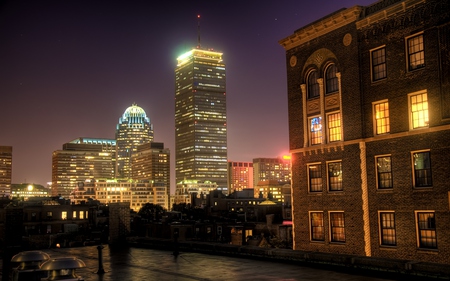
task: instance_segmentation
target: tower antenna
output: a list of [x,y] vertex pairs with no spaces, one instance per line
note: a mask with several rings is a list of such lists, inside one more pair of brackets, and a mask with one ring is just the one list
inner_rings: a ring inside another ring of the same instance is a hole
[[201,49],[199,48],[201,48],[200,31],[200,15],[197,15],[198,21],[198,31],[197,29],[198,35],[198,43],[197,48]]

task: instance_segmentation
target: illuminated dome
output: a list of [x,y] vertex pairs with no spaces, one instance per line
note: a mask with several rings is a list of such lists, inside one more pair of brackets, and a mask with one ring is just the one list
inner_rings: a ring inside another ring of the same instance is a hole
[[127,108],[122,116],[119,120],[120,125],[121,124],[125,123],[132,124],[137,124],[150,123],[150,119],[147,116],[145,111],[140,107],[136,104],[132,104],[131,106]]

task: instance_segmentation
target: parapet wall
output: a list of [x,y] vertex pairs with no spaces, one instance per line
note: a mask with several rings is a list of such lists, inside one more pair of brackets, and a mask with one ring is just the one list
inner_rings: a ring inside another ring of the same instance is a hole
[[[406,260],[401,260],[358,256],[315,252],[297,251],[287,249],[267,248],[263,248],[255,246],[243,246],[227,244],[198,242],[196,241],[183,241],[177,243],[177,250],[181,252],[195,252],[218,255],[223,255],[246,258],[263,259],[276,262],[287,262],[304,266],[319,267],[330,270],[350,272],[372,276],[377,275],[386,278],[398,278],[412,280],[424,280],[424,278],[444,280],[450,280],[450,266],[445,264],[430,263]],[[132,247],[141,247],[172,251],[176,249],[173,241],[169,239],[162,239],[133,237],[127,239],[128,245]]]

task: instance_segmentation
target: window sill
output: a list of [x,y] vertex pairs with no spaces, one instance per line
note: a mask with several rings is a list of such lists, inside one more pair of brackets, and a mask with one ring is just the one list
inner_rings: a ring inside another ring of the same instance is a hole
[[331,241],[329,244],[331,245],[329,246],[344,246],[347,244],[344,242]]
[[393,192],[393,188],[387,188],[381,189],[377,188],[377,193],[391,193]]
[[418,252],[418,253],[425,254],[437,254],[439,253],[438,249],[434,249],[422,248],[417,248]]
[[397,250],[397,246],[391,245],[393,246],[387,245],[380,245],[379,248],[380,250],[385,251],[395,251]]

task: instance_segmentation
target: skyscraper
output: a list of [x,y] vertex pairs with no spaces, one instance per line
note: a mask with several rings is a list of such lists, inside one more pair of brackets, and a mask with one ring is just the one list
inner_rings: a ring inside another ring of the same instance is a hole
[[116,147],[117,151],[116,156],[116,177],[118,178],[127,179],[132,177],[131,169],[131,155],[136,152],[139,145],[151,142],[153,141],[153,126],[150,122],[150,120],[143,109],[135,104],[127,108],[121,118],[119,118],[119,122],[116,129]]
[[175,143],[176,147],[175,160],[176,180],[177,184],[184,180],[212,181],[216,183],[218,188],[227,192],[227,134],[225,65],[222,59],[222,53],[197,48],[189,51],[177,58],[175,94]]
[[9,197],[11,192],[12,167],[12,146],[0,146],[0,197]]
[[78,138],[68,143],[64,144],[62,150],[54,151],[52,157],[52,195],[56,196],[60,195],[66,198],[68,198],[78,185],[89,179],[110,178],[114,178],[114,163],[116,147],[116,141],[110,139]]

